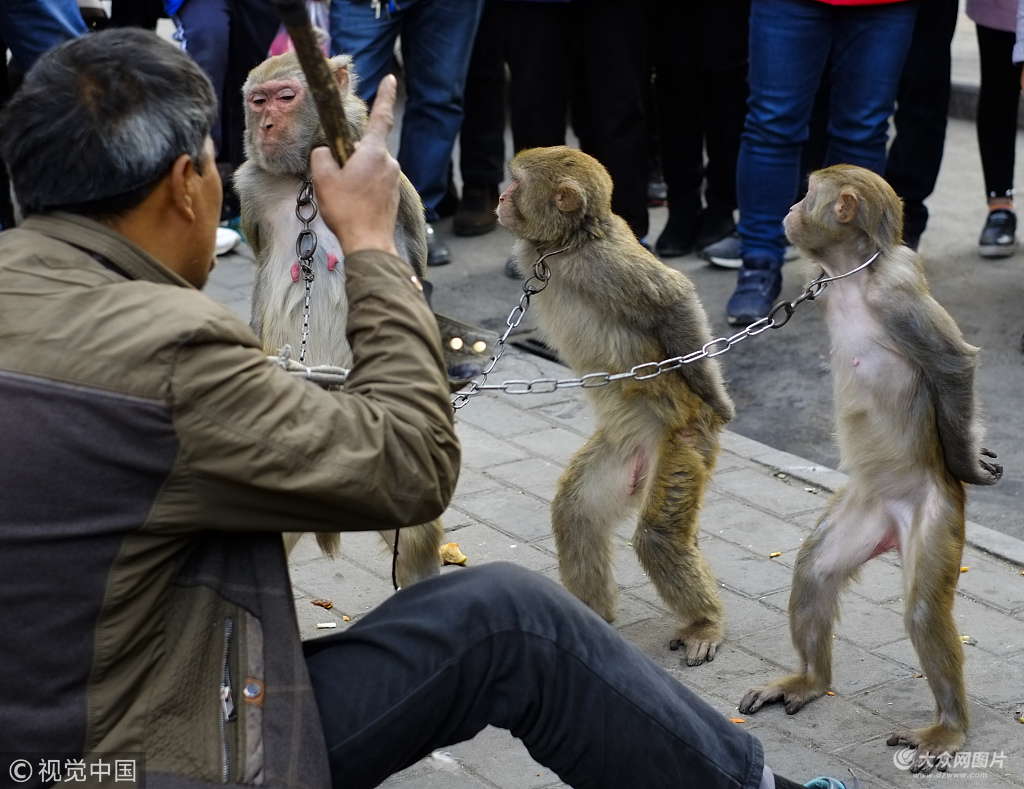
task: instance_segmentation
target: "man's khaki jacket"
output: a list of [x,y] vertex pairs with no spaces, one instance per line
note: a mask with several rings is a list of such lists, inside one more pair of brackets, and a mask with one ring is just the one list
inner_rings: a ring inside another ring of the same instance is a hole
[[318,787],[330,785],[323,737],[298,634],[280,531],[358,530],[423,523],[441,514],[455,487],[459,457],[436,323],[404,262],[382,252],[358,251],[345,259],[353,365],[344,393],[328,393],[269,364],[257,339],[241,320],[115,232],[85,218],[59,213],[37,216],[0,235],[0,753],[144,754],[148,786],[199,787],[227,782],[279,787]]

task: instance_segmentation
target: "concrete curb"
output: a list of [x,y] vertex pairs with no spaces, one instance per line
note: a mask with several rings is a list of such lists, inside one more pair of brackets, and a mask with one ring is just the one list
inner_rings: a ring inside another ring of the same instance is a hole
[[[721,447],[769,468],[776,474],[782,473],[831,493],[847,482],[847,475],[824,466],[814,464],[802,458],[725,430],[721,437]],[[996,557],[1024,566],[1024,541],[968,520],[966,526],[968,544]]]

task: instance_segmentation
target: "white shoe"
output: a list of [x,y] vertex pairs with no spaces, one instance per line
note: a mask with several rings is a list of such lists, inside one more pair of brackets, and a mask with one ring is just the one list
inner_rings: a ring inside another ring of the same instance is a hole
[[225,227],[218,227],[216,235],[215,252],[217,256],[223,255],[233,250],[241,242],[241,235],[233,229]]

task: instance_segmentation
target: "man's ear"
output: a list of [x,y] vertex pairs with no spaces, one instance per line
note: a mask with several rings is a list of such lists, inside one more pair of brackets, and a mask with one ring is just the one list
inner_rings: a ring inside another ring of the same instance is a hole
[[196,216],[193,207],[193,195],[198,186],[199,174],[196,169],[192,157],[188,154],[182,154],[174,162],[166,178],[170,199],[175,209],[187,216],[190,221],[194,221]]
[[559,211],[563,213],[569,213],[577,211],[584,203],[584,198],[582,189],[576,182],[570,179],[564,179],[555,190],[555,204]]
[[858,206],[858,199],[855,193],[850,190],[842,190],[834,206],[834,212],[837,220],[842,223],[848,223],[856,217]]

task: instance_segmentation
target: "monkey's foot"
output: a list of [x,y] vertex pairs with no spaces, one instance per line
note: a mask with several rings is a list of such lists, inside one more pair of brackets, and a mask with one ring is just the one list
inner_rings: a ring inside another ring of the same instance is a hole
[[940,723],[926,728],[896,731],[886,740],[889,746],[906,745],[906,752],[897,755],[901,764],[908,765],[912,773],[929,773],[936,768],[941,771],[947,770],[955,753],[962,747],[966,739],[966,732]]
[[681,629],[669,645],[670,650],[675,651],[681,647],[685,648],[686,656],[686,661],[689,666],[694,666],[713,661],[718,647],[724,636],[723,629],[720,624],[708,622],[702,622],[693,624]]
[[782,701],[788,714],[794,714],[807,704],[825,694],[827,686],[813,680],[805,674],[795,674],[775,681],[762,688],[749,690],[739,705],[739,711],[744,714],[756,713],[764,704]]

